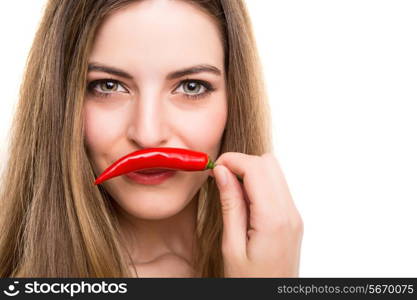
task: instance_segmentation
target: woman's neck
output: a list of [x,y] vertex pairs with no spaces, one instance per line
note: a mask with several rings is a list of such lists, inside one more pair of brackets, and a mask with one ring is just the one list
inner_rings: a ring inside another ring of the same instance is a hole
[[196,242],[195,237],[196,223],[198,203],[197,194],[184,209],[177,214],[169,218],[158,220],[146,220],[137,218],[120,211],[119,216],[120,227],[128,250],[134,264],[142,264],[149,263],[156,260],[160,257],[165,256],[168,254],[177,256],[192,264],[192,257]]

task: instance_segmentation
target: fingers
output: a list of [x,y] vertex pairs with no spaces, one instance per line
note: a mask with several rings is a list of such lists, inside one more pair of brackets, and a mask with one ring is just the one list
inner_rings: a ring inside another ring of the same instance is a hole
[[248,198],[251,212],[255,215],[262,216],[267,215],[276,204],[271,202],[277,195],[273,195],[274,191],[270,188],[277,183],[271,181],[275,181],[275,178],[271,179],[269,175],[271,166],[264,166],[265,164],[263,160],[260,156],[256,156],[233,152],[229,152],[221,155],[216,162],[216,165],[222,165],[229,169],[233,173],[242,177]]
[[237,179],[226,167],[219,165],[213,169],[214,176],[220,193],[220,198],[222,210],[223,224],[223,237],[222,246],[223,256],[245,257],[246,253],[247,222],[247,209],[243,192]]
[[296,209],[291,196],[283,173],[276,158],[270,152],[259,156],[233,152],[222,153],[216,162],[216,165],[222,165],[229,169],[230,171],[243,177],[244,185],[249,203],[251,222],[251,227],[256,230],[260,227],[270,227],[275,225],[281,217],[286,218],[293,215]]
[[[290,194],[284,175],[276,158],[270,152],[259,156],[233,152],[222,153],[215,163],[216,166],[213,173],[220,192],[224,227],[222,248],[225,264],[225,273],[233,277],[247,273],[277,277],[276,275],[290,276],[297,275],[300,249],[303,229],[303,223]],[[243,177],[243,185],[238,182],[236,175]],[[243,260],[232,259],[243,253]]]

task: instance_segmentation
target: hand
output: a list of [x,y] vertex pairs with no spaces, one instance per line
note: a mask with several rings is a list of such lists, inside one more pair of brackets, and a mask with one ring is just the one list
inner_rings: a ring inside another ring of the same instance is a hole
[[[273,155],[268,153],[261,156],[249,155],[233,152],[229,152],[221,155],[217,160],[213,173],[220,193],[223,221],[222,252],[223,256],[225,277],[298,277],[301,244],[303,233],[303,221],[294,204],[283,174],[277,161]],[[243,185],[237,180],[236,175],[240,175],[243,179]]]

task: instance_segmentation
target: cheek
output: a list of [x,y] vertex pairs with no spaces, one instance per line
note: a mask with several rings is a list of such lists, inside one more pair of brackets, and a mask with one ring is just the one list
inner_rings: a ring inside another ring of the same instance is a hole
[[199,112],[195,112],[187,118],[183,118],[182,124],[183,132],[186,132],[188,142],[196,147],[195,149],[204,150],[211,154],[217,154],[217,148],[219,147],[221,139],[225,126],[227,118],[227,106],[225,96],[215,99],[216,102],[207,106]]
[[88,150],[93,156],[93,160],[97,161],[97,155],[104,155],[109,152],[123,132],[124,125],[123,120],[126,119],[121,113],[107,111],[101,108],[97,103],[86,101],[84,108],[84,126],[85,140]]

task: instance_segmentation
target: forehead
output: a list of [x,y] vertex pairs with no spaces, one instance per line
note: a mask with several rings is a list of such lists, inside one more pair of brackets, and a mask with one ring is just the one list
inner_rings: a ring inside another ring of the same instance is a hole
[[155,72],[164,72],[169,69],[204,63],[211,64],[223,70],[223,49],[219,30],[214,20],[201,9],[185,1],[173,0],[146,0],[133,3],[114,12],[106,17],[97,32],[89,61],[100,62],[110,62],[120,67],[129,68],[132,72],[132,66],[139,67],[144,70]]

